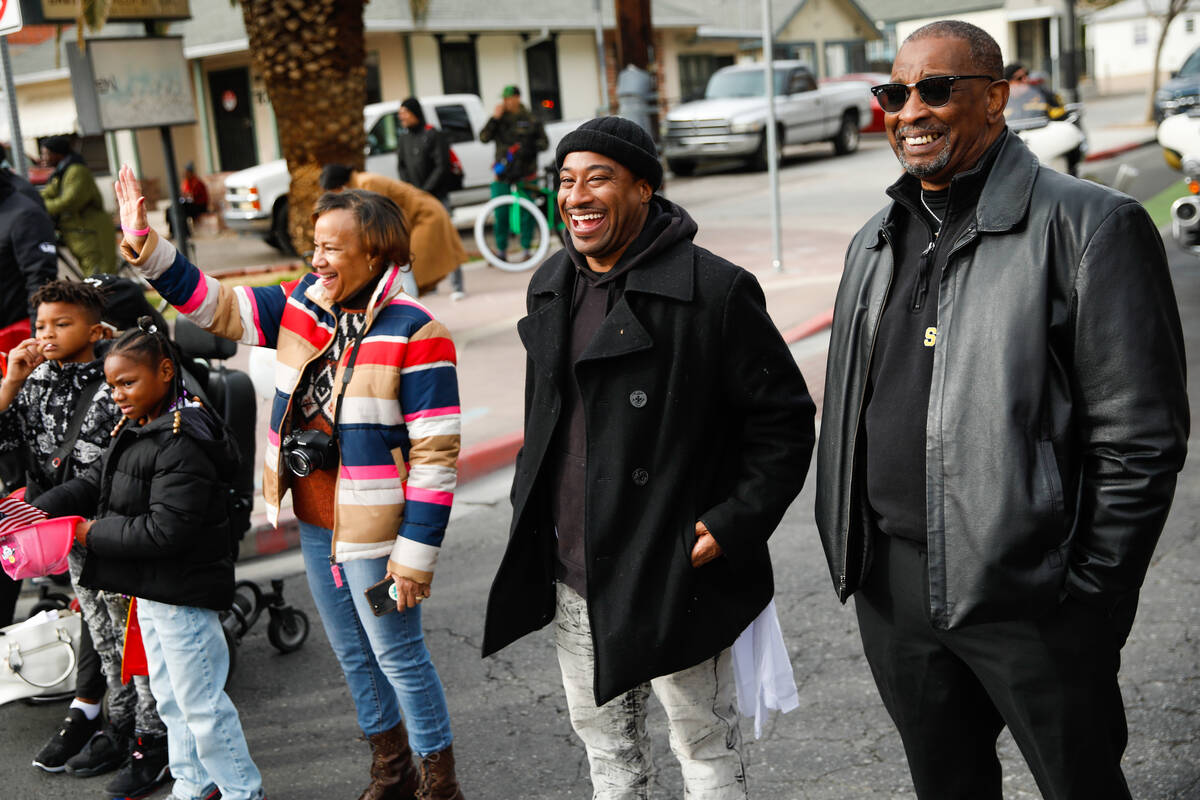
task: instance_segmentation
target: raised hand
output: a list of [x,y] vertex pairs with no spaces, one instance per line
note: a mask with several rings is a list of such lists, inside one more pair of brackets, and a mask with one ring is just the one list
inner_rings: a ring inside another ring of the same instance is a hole
[[147,237],[148,233],[139,233],[149,229],[149,225],[140,183],[130,166],[126,164],[121,167],[114,187],[119,209],[120,220],[125,240],[135,252],[139,252]]

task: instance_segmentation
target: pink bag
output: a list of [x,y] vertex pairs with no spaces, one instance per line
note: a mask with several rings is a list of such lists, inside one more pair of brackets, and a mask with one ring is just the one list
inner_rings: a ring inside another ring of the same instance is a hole
[[68,567],[68,554],[74,541],[74,534],[76,523],[83,521],[83,517],[71,516],[43,520],[0,535],[0,565],[11,579],[16,580],[65,572]]

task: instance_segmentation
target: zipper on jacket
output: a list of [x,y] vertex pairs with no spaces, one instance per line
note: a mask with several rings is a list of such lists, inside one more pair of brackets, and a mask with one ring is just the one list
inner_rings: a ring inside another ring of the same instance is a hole
[[[939,275],[944,275],[949,268],[954,256],[977,238],[978,227],[972,222],[954,243],[946,257]],[[935,324],[940,333],[941,327],[939,307],[935,316]],[[930,589],[930,613],[934,613],[934,607],[935,599]],[[938,600],[940,605],[944,610],[946,598],[944,594]],[[928,518],[926,522],[927,528],[927,538],[926,545],[929,549],[928,534]],[[926,437],[928,439],[928,421]],[[946,585],[943,580],[942,585]]]
[[914,283],[910,303],[911,311],[918,312],[922,310],[928,293],[930,274],[932,270],[933,256],[938,236],[935,234],[919,257],[918,273]]
[[[879,317],[872,331],[867,360],[864,366],[864,375],[869,377],[869,373],[883,312],[887,304],[895,275],[895,250],[894,245],[885,225],[881,227],[881,234],[887,243],[893,259],[893,267],[884,294]],[[857,438],[865,406],[865,383],[859,399],[854,429],[851,439],[850,479],[847,484],[845,505],[849,516],[851,505]],[[839,599],[844,600],[848,581],[849,517],[847,516],[843,550],[843,557],[839,579]]]

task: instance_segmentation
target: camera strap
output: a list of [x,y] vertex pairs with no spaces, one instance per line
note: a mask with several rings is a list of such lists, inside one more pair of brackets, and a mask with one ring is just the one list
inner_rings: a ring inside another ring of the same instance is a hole
[[364,326],[356,335],[349,359],[343,373],[340,389],[336,400],[332,430],[334,437],[337,433],[343,401],[347,386],[350,383],[360,347],[366,334],[367,326],[364,319]]

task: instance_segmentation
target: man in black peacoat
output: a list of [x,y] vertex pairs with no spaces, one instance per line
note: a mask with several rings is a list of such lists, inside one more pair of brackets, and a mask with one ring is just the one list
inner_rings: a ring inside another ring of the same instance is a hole
[[[565,137],[557,152],[561,183],[558,201],[572,235],[569,244],[534,274],[527,295],[528,314],[517,327],[527,351],[524,446],[517,459],[510,540],[489,597],[483,652],[488,655],[558,618],[558,647],[574,726],[588,747],[595,789],[614,784],[592,716],[604,712],[642,714],[649,681],[662,700],[659,682],[700,669],[730,703],[714,730],[737,759],[737,780],[698,775],[681,756],[691,797],[744,797],[728,649],[774,595],[767,540],[803,484],[814,443],[814,406],[792,356],[766,310],[764,296],[754,276],[692,243],[697,226],[684,210],[654,193],[662,174],[653,143],[639,127],[619,118],[599,118]],[[569,659],[582,656],[586,691],[573,693]],[[566,644],[564,628],[573,614],[583,626]],[[635,780],[643,765],[624,764]]]

